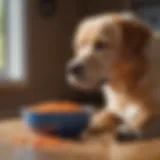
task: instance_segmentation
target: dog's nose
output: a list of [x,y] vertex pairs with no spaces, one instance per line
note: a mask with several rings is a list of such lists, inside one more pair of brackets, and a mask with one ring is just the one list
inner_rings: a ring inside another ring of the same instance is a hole
[[75,75],[79,75],[83,73],[84,68],[83,65],[79,64],[75,64],[77,65],[70,66],[68,69],[68,72]]

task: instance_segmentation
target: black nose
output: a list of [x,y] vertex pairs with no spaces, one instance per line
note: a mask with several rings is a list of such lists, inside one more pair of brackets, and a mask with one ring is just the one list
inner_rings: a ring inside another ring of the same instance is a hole
[[84,69],[83,65],[79,64],[75,64],[77,65],[70,66],[69,69],[69,73],[76,75],[78,75],[82,74]]

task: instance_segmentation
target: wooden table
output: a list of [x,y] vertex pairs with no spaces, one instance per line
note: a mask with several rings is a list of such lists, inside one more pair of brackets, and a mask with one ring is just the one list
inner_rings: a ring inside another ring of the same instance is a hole
[[157,139],[140,142],[124,143],[119,144],[114,141],[110,136],[103,135],[93,138],[93,137],[87,141],[82,143],[74,142],[67,147],[62,146],[58,148],[44,149],[46,148],[40,149],[34,149],[30,146],[23,146],[14,144],[9,141],[9,137],[14,134],[19,133],[26,135],[32,134],[19,119],[13,119],[12,120],[4,121],[0,123],[0,159],[3,160],[54,160],[109,160],[160,160],[160,139]]

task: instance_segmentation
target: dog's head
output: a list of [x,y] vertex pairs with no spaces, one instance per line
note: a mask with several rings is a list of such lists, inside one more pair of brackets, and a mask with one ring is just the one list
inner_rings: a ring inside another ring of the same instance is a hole
[[[83,89],[90,89],[98,87],[104,82],[111,81],[117,72],[122,72],[116,67],[122,67],[123,64],[123,70],[129,64],[132,69],[133,66],[132,61],[139,61],[140,57],[144,57],[144,51],[149,42],[150,36],[150,30],[139,20],[133,16],[118,14],[109,14],[105,15],[93,17],[83,20],[78,26],[73,42],[74,57],[69,63],[67,67],[67,75],[68,79],[71,84]],[[125,67],[125,63],[128,63]],[[122,65],[116,65],[120,63]],[[118,73],[122,74],[123,77],[123,73]]]

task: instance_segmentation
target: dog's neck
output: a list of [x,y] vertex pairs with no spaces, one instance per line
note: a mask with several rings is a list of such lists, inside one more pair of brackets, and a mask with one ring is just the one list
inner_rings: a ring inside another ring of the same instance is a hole
[[134,59],[134,58],[130,60],[115,60],[111,67],[110,76],[110,80],[108,84],[114,89],[116,90],[123,91],[131,92],[132,91],[135,89],[139,88],[142,83],[147,80],[148,82],[147,76],[148,78],[148,64],[149,66],[147,59],[146,60],[144,56],[139,56],[139,57]]
[[[152,76],[150,76],[150,70],[148,66],[148,61],[144,59],[144,61],[140,60],[141,61],[134,59],[136,60],[127,61],[123,63],[122,61],[117,61],[113,67],[114,71],[113,70],[111,79],[103,87],[104,98],[108,97],[108,95],[111,95],[111,98],[107,99],[107,101],[109,100],[118,101],[117,98],[122,96],[123,98],[124,99],[132,101],[139,101],[144,103],[144,105],[149,105],[147,106],[151,106],[152,110],[154,105],[156,107],[160,105],[159,97],[155,91],[157,90],[156,84],[152,82]],[[139,57],[142,58],[144,57]]]

